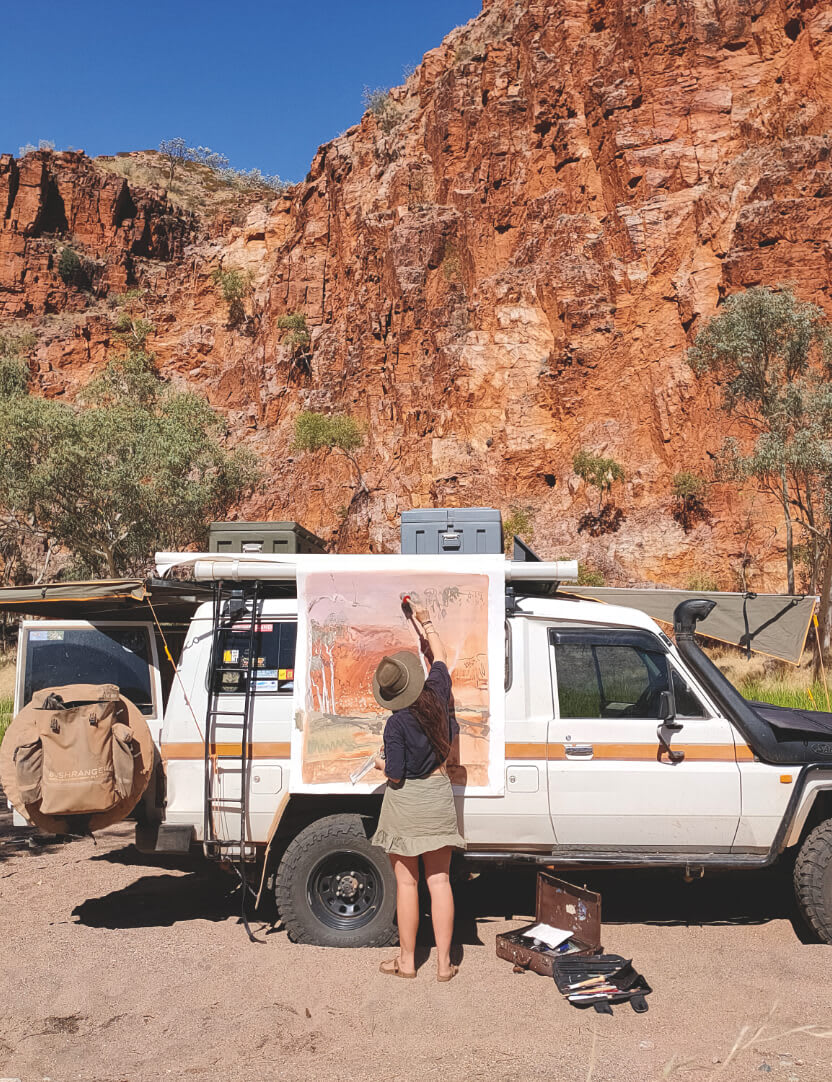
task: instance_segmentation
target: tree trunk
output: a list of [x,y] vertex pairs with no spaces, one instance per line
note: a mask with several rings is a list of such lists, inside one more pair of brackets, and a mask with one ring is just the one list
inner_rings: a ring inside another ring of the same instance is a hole
[[793,528],[789,505],[788,483],[785,467],[781,471],[781,479],[782,503],[786,527],[786,552],[787,574],[787,589],[790,594],[795,594],[794,561]]
[[816,680],[820,678],[821,672],[821,661],[827,659],[832,641],[832,527],[830,527],[830,537],[827,542],[822,585],[818,610],[820,650],[815,650],[814,669],[814,676]]
[[110,579],[115,579],[119,577],[116,568],[114,550],[111,548],[107,548],[103,553],[107,566],[108,575]]

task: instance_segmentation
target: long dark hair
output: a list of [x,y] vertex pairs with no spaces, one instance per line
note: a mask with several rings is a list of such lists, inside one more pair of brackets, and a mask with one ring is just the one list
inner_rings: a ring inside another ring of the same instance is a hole
[[418,723],[431,745],[441,765],[446,761],[451,749],[449,717],[447,709],[433,690],[426,686],[410,708]]

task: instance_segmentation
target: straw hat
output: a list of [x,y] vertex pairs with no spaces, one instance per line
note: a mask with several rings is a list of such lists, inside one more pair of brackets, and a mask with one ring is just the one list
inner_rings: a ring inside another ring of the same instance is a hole
[[373,678],[373,691],[376,701],[384,708],[394,712],[408,707],[418,698],[425,684],[425,675],[420,658],[414,652],[404,650],[389,656],[385,655],[377,666]]

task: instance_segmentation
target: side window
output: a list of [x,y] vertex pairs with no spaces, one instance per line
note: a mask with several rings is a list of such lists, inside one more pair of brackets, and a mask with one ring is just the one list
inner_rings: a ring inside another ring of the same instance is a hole
[[[259,694],[268,693],[292,693],[294,686],[294,668],[297,624],[293,621],[260,622],[254,637],[255,659],[254,691]],[[249,627],[242,623],[221,630],[219,638],[219,655],[213,691],[217,693],[244,693],[246,689],[249,641]]]
[[667,660],[662,653],[649,651],[635,646],[583,643],[556,645],[556,668],[560,713],[563,718],[626,718],[659,719],[660,693],[669,689]]
[[672,673],[673,688],[676,714],[680,717],[699,719],[709,716],[703,705],[680,673],[674,669]]
[[599,679],[593,656],[593,648],[588,644],[559,644],[556,648],[556,665],[558,696],[561,716],[571,718],[596,718],[601,716],[601,700]]

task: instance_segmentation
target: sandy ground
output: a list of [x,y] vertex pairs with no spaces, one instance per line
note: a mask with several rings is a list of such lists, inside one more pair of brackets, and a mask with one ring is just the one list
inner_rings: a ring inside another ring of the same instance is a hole
[[681,1079],[832,1079],[832,1009],[829,996],[832,948],[803,943],[790,922],[790,898],[783,876],[733,877],[687,885],[671,874],[598,873],[585,878],[603,892],[605,948],[632,957],[655,989],[646,1016],[619,1006],[612,1018],[576,1010],[560,999],[552,982],[532,974],[517,975],[495,955],[494,936],[532,913],[534,880],[528,873],[491,873],[463,885],[458,890],[458,932],[462,969],[456,981],[437,985],[431,957],[413,982],[378,975],[378,962],[392,952],[293,946],[281,929],[258,922],[260,944],[250,944],[236,918],[239,902],[230,880],[211,865],[141,857],[130,844],[131,828],[120,824],[97,839],[32,847],[31,832],[18,830],[0,813],[0,997],[0,1076],[30,1082],[157,1082],[168,1077],[239,1082],[264,1079],[313,1080],[550,1080],[569,1082]]

